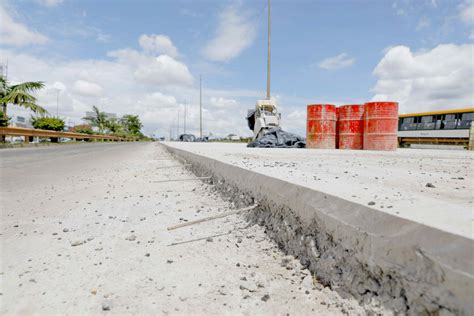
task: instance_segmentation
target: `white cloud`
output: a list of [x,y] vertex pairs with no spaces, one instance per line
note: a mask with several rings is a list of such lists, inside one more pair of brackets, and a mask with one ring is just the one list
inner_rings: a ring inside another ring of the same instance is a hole
[[158,35],[154,34],[148,35],[144,34],[139,37],[139,43],[142,48],[147,52],[154,54],[162,54],[170,56],[174,58],[178,57],[178,50],[173,44],[171,40],[168,36],[164,35]]
[[35,31],[29,29],[27,26],[16,21],[8,14],[6,9],[0,4],[0,19],[1,23],[0,34],[0,44],[4,45],[20,47],[29,45],[40,44],[45,44],[49,39],[44,35]]
[[372,100],[386,100],[399,101],[401,108],[401,112],[414,112],[448,108],[461,105],[472,105],[474,98],[474,81],[473,77],[474,69],[472,58],[474,51],[474,45],[464,45],[444,44],[429,50],[425,50],[418,52],[412,52],[408,46],[398,46],[390,48],[374,70],[377,81],[373,89],[375,95]]
[[339,69],[343,68],[348,67],[354,64],[355,60],[355,59],[349,56],[345,53],[342,53],[336,56],[327,58],[321,61],[318,65],[320,68],[328,70]]
[[176,108],[178,103],[175,97],[171,95],[167,95],[163,93],[159,92],[152,92],[154,93],[147,94],[144,99],[145,100],[140,100],[139,103],[144,106],[150,110],[160,108],[160,109],[167,108]]
[[63,3],[63,0],[38,0],[38,2],[42,5],[49,7],[53,7],[58,6],[58,5]]
[[103,88],[98,84],[84,80],[77,80],[73,85],[72,90],[73,92],[83,96],[87,96],[96,97],[100,96],[102,93]]
[[474,24],[474,0],[464,0],[459,6],[459,16],[462,22],[468,25],[473,24]]
[[167,55],[160,55],[148,64],[143,64],[136,70],[135,75],[140,82],[145,83],[162,85],[185,84],[192,84],[193,78],[185,64],[178,61]]
[[227,108],[231,109],[236,107],[238,103],[235,99],[228,99],[221,97],[211,97],[210,100],[210,105],[217,108]]
[[222,11],[219,15],[219,19],[215,37],[209,41],[203,50],[203,54],[207,59],[215,61],[228,61],[238,56],[247,48],[252,44],[256,36],[256,24],[251,20],[249,16],[242,11],[240,5],[235,4],[231,4]]
[[[190,100],[199,94],[196,88],[192,86],[193,78],[186,65],[182,62],[178,61],[167,55],[153,56],[146,52],[129,49],[114,51],[107,54],[112,59],[83,59],[66,61],[48,57],[37,57],[19,50],[9,49],[0,49],[0,56],[4,56],[9,59],[10,79],[12,83],[27,81],[42,81],[46,82],[46,88],[38,92],[38,102],[52,114],[56,115],[57,89],[61,90],[59,94],[59,115],[66,118],[73,124],[81,123],[86,111],[90,110],[93,105],[97,105],[101,110],[119,115],[128,114],[138,114],[142,119],[145,125],[145,132],[163,135],[168,132],[171,121],[169,115],[174,114],[177,108],[176,96],[186,96]],[[10,115],[21,114],[28,116],[32,113],[10,105],[8,111]],[[189,119],[188,128],[193,125]]]
[[114,57],[122,64],[133,66],[133,70],[130,71],[139,82],[148,84],[169,85],[191,85],[193,82],[193,77],[185,64],[167,55],[161,55],[156,57],[131,49],[124,49],[120,50],[114,51],[108,53],[109,56]]

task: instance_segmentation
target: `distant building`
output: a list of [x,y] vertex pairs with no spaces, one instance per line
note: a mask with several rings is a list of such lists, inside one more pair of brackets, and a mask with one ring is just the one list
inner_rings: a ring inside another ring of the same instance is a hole
[[33,127],[29,120],[22,116],[13,116],[11,122],[11,126],[17,127],[28,128],[33,128]]

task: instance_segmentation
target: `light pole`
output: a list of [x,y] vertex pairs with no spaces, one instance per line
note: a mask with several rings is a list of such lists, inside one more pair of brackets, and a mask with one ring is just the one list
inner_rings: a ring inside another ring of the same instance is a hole
[[179,104],[178,106],[177,119],[176,134],[176,138],[179,139]]
[[185,99],[184,106],[184,115],[183,130],[183,134],[186,134],[186,115],[187,107],[186,109],[187,103],[186,105],[186,101]]
[[200,120],[200,138],[202,141],[202,75],[200,75],[200,116],[199,114]]
[[270,71],[271,51],[271,0],[268,0],[268,27],[267,48],[267,100],[270,100]]

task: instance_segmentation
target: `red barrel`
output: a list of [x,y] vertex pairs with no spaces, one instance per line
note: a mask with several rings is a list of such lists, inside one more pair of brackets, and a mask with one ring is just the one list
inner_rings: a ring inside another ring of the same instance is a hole
[[364,109],[364,105],[346,105],[339,107],[338,126],[339,140],[338,147],[341,149],[363,149],[363,145]]
[[336,109],[335,105],[325,104],[315,104],[307,106],[307,113],[306,148],[312,148],[335,149],[336,125]]
[[363,149],[366,150],[395,150],[398,146],[397,134],[398,128],[398,102],[369,102],[364,105],[365,110],[364,115],[364,126]]
[[335,144],[337,150],[339,147],[339,115],[340,109],[338,106],[336,109],[336,129]]

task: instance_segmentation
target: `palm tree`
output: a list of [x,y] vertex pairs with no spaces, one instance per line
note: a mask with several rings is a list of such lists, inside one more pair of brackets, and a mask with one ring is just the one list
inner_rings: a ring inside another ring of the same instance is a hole
[[109,118],[111,119],[107,120],[107,127],[109,131],[113,134],[120,134],[124,132],[124,128],[120,121],[118,119],[114,118]]
[[7,105],[12,104],[29,109],[38,114],[44,114],[48,112],[42,107],[36,104],[37,98],[30,94],[37,90],[41,90],[45,86],[43,82],[26,82],[14,85],[10,85],[6,78],[0,75],[0,101],[4,117],[8,116],[7,115]]
[[[37,90],[41,89],[45,86],[43,82],[26,82],[14,85],[10,85],[6,78],[0,75],[0,100],[2,116],[3,116],[2,121],[8,122],[7,109],[7,104],[12,104],[29,109],[38,114],[44,114],[48,112],[42,107],[36,104],[37,98],[30,94]],[[1,135],[1,141],[5,143],[5,135]]]
[[91,126],[96,127],[98,128],[100,133],[103,133],[106,128],[107,128],[108,122],[105,112],[100,111],[97,106],[93,106],[92,111],[93,109],[94,115],[85,117],[83,119],[90,122]]

